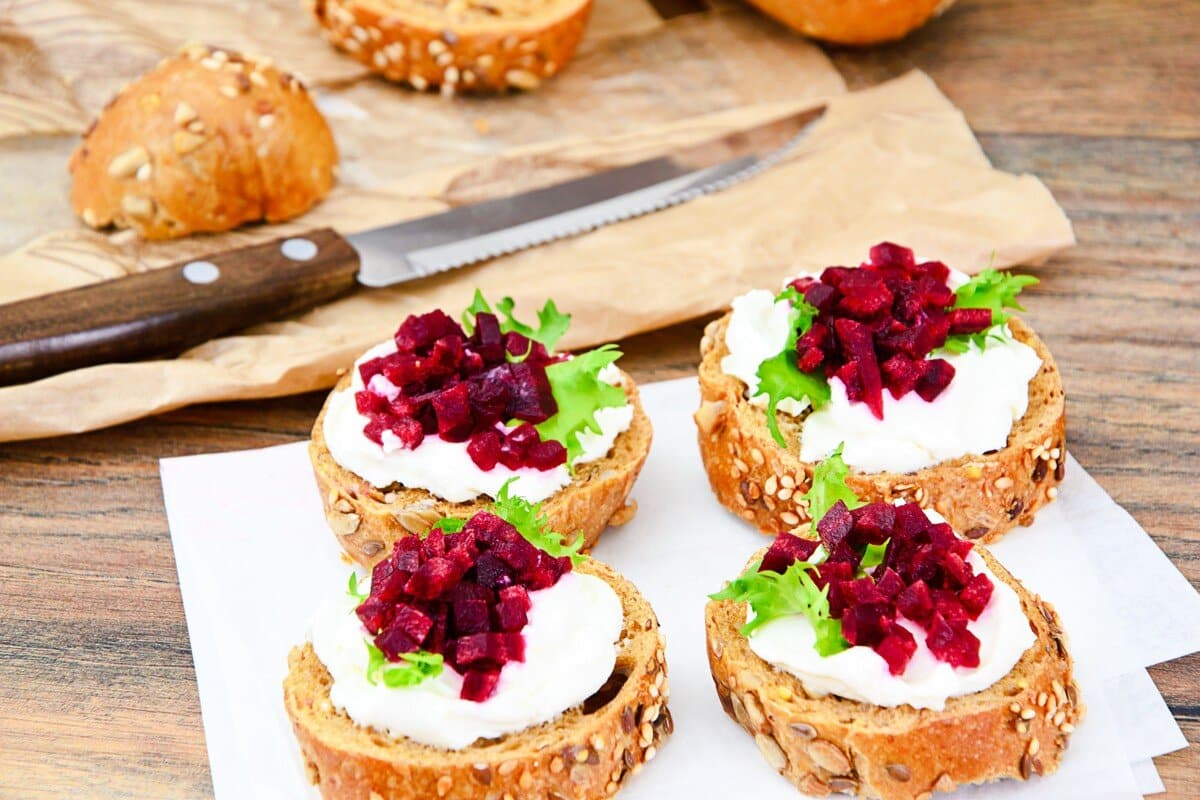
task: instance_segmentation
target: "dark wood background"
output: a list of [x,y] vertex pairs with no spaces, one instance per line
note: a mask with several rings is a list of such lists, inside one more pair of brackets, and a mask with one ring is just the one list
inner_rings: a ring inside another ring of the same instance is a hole
[[[1079,246],[1038,271],[1044,282],[1028,293],[1028,316],[1054,350],[1067,384],[1070,449],[1116,500],[1134,514],[1196,587],[1200,579],[1200,267],[1200,5],[1194,0],[961,0],[944,18],[901,43],[869,51],[829,49],[834,61],[856,88],[917,68],[926,69],[966,115],[992,159],[1003,170],[1035,173],[1047,183],[1075,223]],[[309,395],[275,401],[201,406],[90,435],[0,446],[0,798],[205,798],[211,789],[192,662],[159,484],[159,457],[266,446],[306,438],[322,397]],[[1200,661],[1199,654],[1150,670],[1191,742],[1189,748],[1157,760],[1172,798],[1200,798]],[[701,321],[624,342],[634,376],[643,381],[688,375],[695,369]]]

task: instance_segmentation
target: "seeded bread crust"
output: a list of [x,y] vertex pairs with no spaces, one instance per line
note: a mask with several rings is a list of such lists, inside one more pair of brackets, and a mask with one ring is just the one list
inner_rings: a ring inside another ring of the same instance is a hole
[[622,601],[625,623],[613,678],[589,701],[564,713],[560,718],[495,740],[481,740],[462,750],[447,750],[397,738],[356,725],[349,717],[333,708],[329,696],[331,677],[309,644],[292,649],[283,697],[311,779],[326,800],[412,800],[430,798],[461,800],[508,797],[582,800],[613,795],[629,775],[638,773],[674,728],[669,710],[664,643],[655,613],[636,587],[608,566],[590,559],[577,567],[580,572],[598,576],[610,583]]
[[[1030,383],[1028,411],[1014,425],[1005,448],[988,454],[971,454],[910,473],[851,471],[846,484],[865,502],[904,500],[935,509],[966,537],[987,543],[995,541],[1014,526],[1030,524],[1040,508],[1055,498],[1065,470],[1065,399],[1060,373],[1047,347],[1022,320],[1013,318],[1008,322],[1015,338],[1033,348],[1044,364]],[[810,521],[802,494],[810,487],[814,464],[800,460],[800,424],[796,418],[778,411],[779,428],[790,445],[781,449],[767,429],[764,409],[749,402],[744,382],[723,372],[719,363],[726,354],[725,335],[729,320],[728,315],[708,325],[701,343],[700,387],[702,404],[695,414],[701,455],[714,492],[722,504],[769,535],[802,528]]]
[[593,0],[555,0],[515,2],[511,0],[453,0],[443,3],[422,5],[411,0],[308,0],[308,5],[329,41],[380,75],[420,90],[439,89],[445,93],[476,93],[534,89],[569,62],[583,34]]
[[200,45],[188,45],[119,92],[84,136],[70,160],[72,206],[86,224],[94,228],[131,228],[146,239],[167,239],[194,233],[224,231],[255,220],[282,221],[305,212],[330,192],[338,155],[331,131],[302,84],[290,74],[277,70],[269,60]]
[[1037,639],[1005,677],[983,692],[948,700],[943,712],[906,706],[886,708],[831,696],[810,696],[799,679],[756,656],[739,630],[746,620],[746,604],[729,601],[710,601],[705,611],[710,669],[724,710],[752,735],[767,762],[804,792],[815,797],[841,791],[882,800],[920,800],[961,785],[1048,774],[1056,770],[1076,724],[1085,716],[1061,624],[1054,608],[1023,588],[984,548],[976,549],[992,572],[1016,591]]
[[[323,430],[328,399],[313,427],[309,452],[328,523],[349,557],[368,569],[391,552],[393,543],[402,536],[425,533],[434,523],[446,516],[466,518],[489,507],[490,499],[484,496],[470,502],[452,503],[423,490],[396,486],[379,489],[336,462],[326,446]],[[554,530],[567,533],[583,532],[586,548],[590,548],[609,525],[620,525],[632,518],[637,505],[625,503],[649,452],[652,436],[651,424],[641,405],[635,382],[623,372],[621,383],[635,411],[630,428],[616,438],[613,449],[606,458],[577,466],[571,483],[545,501],[542,509]],[[332,391],[339,392],[350,386],[352,376],[348,372]]]

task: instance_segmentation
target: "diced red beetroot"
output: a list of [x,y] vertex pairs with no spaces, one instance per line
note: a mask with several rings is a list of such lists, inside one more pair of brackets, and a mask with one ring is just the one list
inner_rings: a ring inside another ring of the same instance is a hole
[[950,546],[950,550],[964,560],[973,548],[973,544],[970,540],[956,538],[954,542]]
[[844,384],[848,400],[852,402],[864,402],[864,390],[859,371],[858,361],[850,361],[845,363],[835,371],[834,375]]
[[494,314],[486,312],[476,313],[475,322],[475,328],[470,341],[472,349],[480,355],[489,363],[496,363],[504,360],[504,340],[498,319]]
[[832,554],[852,530],[854,522],[853,517],[843,501],[838,500],[818,523],[817,528],[818,533],[827,553]]
[[930,523],[926,529],[929,540],[938,550],[950,550],[958,540],[951,526],[947,523]]
[[427,536],[421,542],[422,558],[423,562],[431,558],[444,556],[447,552],[445,536]]
[[918,395],[928,402],[933,402],[949,384],[955,373],[954,367],[944,359],[930,359],[925,362],[925,369],[915,388]]
[[356,608],[356,613],[366,629],[373,634],[378,634],[387,624],[390,618],[391,612],[390,604],[368,598]]
[[489,552],[497,557],[514,570],[519,573],[534,566],[536,561],[537,549],[527,542],[521,541],[502,542],[491,545]]
[[897,608],[900,613],[915,622],[923,622],[933,610],[933,601],[928,585],[923,581],[918,580],[906,587],[897,597]]
[[506,439],[519,453],[526,454],[530,448],[540,440],[540,437],[535,426],[528,423],[519,425],[507,434]]
[[895,265],[907,268],[915,267],[914,251],[909,248],[889,242],[881,242],[870,249],[870,263],[877,266],[884,266]]
[[486,633],[490,628],[489,604],[484,599],[466,599],[453,603],[453,618],[455,631],[459,634],[471,634]]
[[389,630],[395,628],[405,633],[419,644],[423,641],[433,626],[433,620],[417,608],[409,605],[399,605],[391,622],[388,626]]
[[400,628],[390,627],[374,638],[374,643],[389,661],[399,661],[401,654],[412,652],[420,649],[420,643]]
[[805,561],[812,555],[819,543],[814,540],[806,539],[787,533],[780,533],[776,538],[764,556],[759,571],[768,571],[782,573],[796,561]]
[[388,429],[387,424],[377,417],[369,421],[364,427],[364,436],[376,444],[382,444],[382,432]]
[[[402,572],[409,573],[415,572],[419,567],[421,563],[419,544],[417,548],[403,549],[398,548],[394,551],[390,560],[395,569]],[[414,536],[402,537],[407,540],[418,541],[417,537]]]
[[367,416],[384,412],[388,409],[388,402],[386,398],[382,396],[366,390],[361,390],[355,393],[356,408],[359,414]]
[[516,605],[527,611],[533,606],[527,590],[524,586],[517,585],[501,589],[498,593],[499,601]]
[[469,666],[481,661],[497,665],[502,665],[511,661],[524,661],[524,638],[519,634],[499,632],[487,632],[457,638],[455,645],[455,662],[461,666]]
[[557,580],[558,576],[555,569],[546,565],[538,565],[531,568],[521,575],[521,579],[531,589],[536,590],[546,588],[553,585]]
[[369,359],[360,364],[358,369],[360,377],[364,386],[368,385],[374,376],[381,373],[383,366],[386,362],[386,356]]
[[548,440],[539,442],[531,447],[526,456],[529,465],[535,469],[542,471],[547,471],[567,463],[567,449],[558,440]]
[[987,308],[959,308],[949,312],[950,334],[972,334],[981,332],[992,326],[992,310]]
[[389,429],[399,440],[404,449],[414,449],[423,441],[424,431],[421,424],[410,417],[400,417],[393,419]]
[[452,587],[460,579],[466,570],[449,558],[441,557],[433,557],[424,563],[410,578],[405,588],[408,593],[420,599],[434,599]]
[[448,441],[462,441],[469,435],[472,425],[469,397],[469,388],[467,383],[460,383],[452,387],[443,390],[434,396],[432,402],[437,421],[439,435]]
[[450,335],[466,338],[459,324],[439,309],[425,314],[409,316],[401,325],[395,336],[397,348],[402,352],[413,352],[430,345],[438,339]]
[[821,564],[817,572],[813,577],[818,586],[849,580],[853,577],[854,569],[851,564],[844,562],[837,562],[827,561]]
[[902,578],[894,570],[885,567],[876,570],[874,577],[877,589],[888,601],[895,600],[900,593],[906,588]]
[[473,435],[467,447],[468,454],[474,463],[483,471],[488,471],[494,468],[498,462],[501,448],[501,437],[498,431],[488,430]]
[[[527,624],[528,600],[527,595],[524,604],[520,599],[514,598],[507,599],[503,597],[495,607],[496,627],[502,631],[519,631]],[[524,592],[524,586],[509,587],[509,589],[520,589]]]
[[951,552],[946,552],[942,558],[943,574],[949,587],[957,590],[966,586],[972,578],[972,569],[963,559]]
[[935,657],[956,667],[974,668],[979,666],[979,640],[967,629],[965,624],[954,625],[936,613],[931,623],[926,641],[927,646]]
[[894,535],[901,537],[904,541],[909,541],[924,533],[930,525],[929,519],[922,508],[917,503],[906,503],[895,507],[896,521],[893,531]]
[[540,423],[556,413],[558,409],[543,364],[531,364],[527,361],[508,365],[513,380],[510,388],[512,392],[507,411],[508,415],[514,418],[533,423]]
[[401,597],[409,577],[408,573],[396,570],[391,560],[384,560],[374,566],[372,573],[370,596],[374,599],[387,603],[394,602]]
[[882,544],[890,537],[895,526],[895,507],[885,502],[877,502],[862,506],[850,511],[853,522],[853,531],[857,540],[870,544]]
[[483,702],[491,697],[494,693],[500,677],[500,669],[494,668],[492,669],[473,669],[466,672],[460,694],[461,699],[477,702]]
[[959,594],[959,600],[969,615],[971,619],[976,619],[988,605],[994,590],[994,585],[990,578],[985,573],[977,573]]
[[427,366],[422,358],[410,353],[398,353],[387,357],[381,367],[381,373],[395,386],[402,387],[422,381],[427,373]]
[[821,365],[825,357],[824,352],[816,347],[809,347],[798,351],[797,366],[803,372],[813,372]]
[[918,271],[928,276],[941,283],[945,283],[949,279],[950,270],[943,262],[937,261],[927,261],[917,265]]
[[886,608],[885,604],[852,605],[847,598],[847,593],[842,590],[842,601],[847,607],[841,619],[843,636],[851,645],[873,646],[879,643],[884,637],[890,622],[886,615]]
[[881,364],[881,373],[884,386],[889,390],[895,399],[900,399],[913,390],[924,371],[925,361],[914,359],[902,353],[898,353]]
[[530,339],[521,333],[514,331],[509,331],[504,338],[504,343],[506,351],[511,355],[518,358],[526,357],[531,351],[532,343]]
[[513,581],[513,570],[490,551],[480,554],[475,566],[477,577],[480,585],[491,588],[501,588],[510,586]]
[[888,666],[890,674],[899,675],[903,673],[916,650],[917,645],[914,637],[907,629],[897,624],[893,624],[888,634],[873,648],[884,659]]
[[478,541],[489,546],[492,546],[501,542],[514,542],[522,538],[516,528],[502,518],[489,512],[482,511],[475,514],[464,526],[464,530],[469,529],[473,531]]
[[445,336],[436,341],[426,361],[426,367],[431,375],[438,376],[457,375],[465,357],[465,349],[463,339],[458,336]]
[[822,311],[827,311],[836,299],[837,294],[836,290],[832,287],[823,283],[815,282],[802,290],[806,301],[811,305]]
[[858,377],[861,384],[863,400],[878,419],[883,419],[882,381],[871,331],[867,326],[854,320],[842,318],[835,321],[834,328],[843,351],[848,359],[857,364]]
[[514,470],[520,469],[524,465],[525,453],[522,449],[514,445],[510,439],[505,438],[500,445],[499,454],[499,463],[507,469]]

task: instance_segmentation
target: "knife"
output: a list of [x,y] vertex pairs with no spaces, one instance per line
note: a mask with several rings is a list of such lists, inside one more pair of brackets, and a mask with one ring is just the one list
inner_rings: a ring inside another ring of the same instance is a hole
[[344,236],[328,228],[181,262],[170,266],[0,306],[0,386],[20,383],[87,366],[172,354],[256,323],[293,315],[351,292],[357,284],[378,287],[402,283],[585,232],[676,205],[747,180],[778,162],[799,142],[825,110],[823,106],[696,144],[666,155],[508,197],[474,203],[431,216]]

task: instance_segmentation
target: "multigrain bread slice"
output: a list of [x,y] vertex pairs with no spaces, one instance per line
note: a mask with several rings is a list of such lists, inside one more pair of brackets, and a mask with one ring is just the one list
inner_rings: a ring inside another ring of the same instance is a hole
[[823,796],[832,792],[846,792],[883,800],[914,800],[961,785],[1046,774],[1056,771],[1071,734],[1084,714],[1059,618],[1054,608],[1026,590],[984,548],[975,548],[993,574],[1016,591],[1037,639],[1005,677],[983,692],[947,700],[945,711],[917,710],[910,706],[886,708],[832,696],[810,697],[799,679],[756,656],[739,630],[747,618],[746,604],[732,601],[710,601],[705,611],[710,669],[724,710],[752,735],[767,762],[808,795]]
[[602,563],[590,559],[575,567],[580,572],[599,576],[613,587],[622,602],[625,622],[613,675],[595,695],[556,719],[495,740],[481,740],[462,750],[447,750],[400,739],[356,725],[349,717],[333,708],[329,696],[331,677],[308,643],[293,650],[289,658],[289,671],[283,685],[285,703],[311,779],[326,800],[415,800],[419,799],[474,800],[505,797],[568,800],[608,797],[657,753],[662,742],[672,731],[664,643],[655,612],[633,584]]
[[[323,431],[328,400],[314,423],[309,451],[327,520],[348,556],[368,569],[391,552],[393,543],[402,536],[425,533],[434,523],[447,516],[467,518],[490,507],[490,499],[484,496],[463,504],[446,501],[424,490],[395,486],[379,489],[336,462],[326,446]],[[612,450],[605,458],[576,466],[571,483],[544,502],[542,510],[552,530],[584,534],[584,548],[590,548],[608,525],[619,525],[631,518],[637,506],[625,503],[648,454],[652,436],[651,424],[641,405],[634,379],[622,372],[622,385],[635,412],[629,429],[617,437]],[[351,374],[345,375],[333,391],[342,391],[351,385]]]
[[[1005,448],[986,454],[971,454],[910,473],[850,473],[845,483],[864,503],[902,499],[935,509],[969,539],[992,543],[1017,524],[1029,524],[1041,507],[1055,498],[1065,470],[1065,398],[1060,374],[1048,348],[1023,321],[1011,317],[1008,324],[1015,338],[1033,348],[1044,363],[1030,384],[1028,411],[1014,425]],[[701,455],[713,489],[722,504],[769,535],[796,529],[810,520],[802,496],[810,485],[814,465],[800,459],[800,420],[778,411],[778,424],[790,447],[780,448],[767,429],[764,409],[749,402],[745,383],[721,370],[721,360],[728,352],[724,336],[730,316],[711,322],[702,338],[699,377],[702,403],[695,414]]]
[[309,7],[329,41],[382,76],[420,90],[439,88],[445,93],[499,92],[511,89],[532,90],[568,63],[584,33],[593,0],[436,0],[427,3],[414,0],[307,0]]

